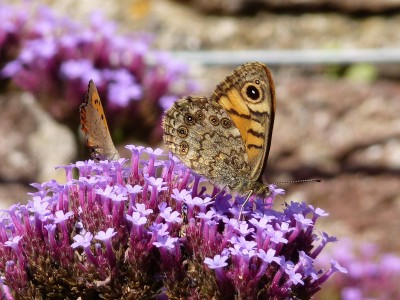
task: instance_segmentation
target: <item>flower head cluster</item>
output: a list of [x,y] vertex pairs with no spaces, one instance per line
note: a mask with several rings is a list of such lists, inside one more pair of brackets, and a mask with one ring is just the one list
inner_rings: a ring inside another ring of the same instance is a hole
[[[252,199],[252,204],[244,209],[242,219],[237,220],[243,199],[215,189],[210,193],[200,178],[172,158],[161,157],[163,150],[131,146],[126,146],[132,153],[131,160],[78,162],[65,167],[67,181],[64,185],[53,181],[33,185],[38,188],[27,205],[14,205],[3,213],[0,220],[0,284],[5,299],[11,299],[21,293],[31,300],[51,295],[56,298],[71,297],[118,299],[146,299],[161,295],[174,299],[284,299],[288,298],[307,299],[319,290],[322,284],[336,271],[345,271],[333,260],[329,269],[325,271],[314,268],[314,261],[328,242],[336,240],[324,233],[319,239],[314,228],[316,221],[327,213],[303,203],[290,203],[280,212],[272,209],[273,198],[284,191],[271,186],[272,192],[268,199]],[[77,169],[80,175],[73,177]]]
[[[195,88],[194,83],[188,79],[187,66],[171,57],[166,53],[151,49],[152,37],[148,34],[136,34],[126,35],[118,34],[115,24],[103,19],[100,14],[93,14],[87,27],[57,15],[43,5],[35,8],[24,2],[21,8],[0,4],[0,78],[9,78],[22,89],[32,92],[41,103],[59,120],[66,121],[75,120],[77,108],[82,102],[82,96],[86,91],[89,80],[93,79],[99,91],[103,105],[107,106],[109,122],[124,133],[128,132],[143,140],[150,139],[154,142],[161,140],[160,124],[162,114],[178,97],[192,92]],[[153,130],[153,134],[148,134],[149,130]]]
[[[338,298],[345,300],[352,300],[375,299],[379,300],[390,299],[400,299],[400,256],[393,253],[382,253],[377,245],[366,243],[357,245],[351,240],[345,239],[336,244],[331,251],[331,255],[347,269],[348,273],[337,276],[327,284],[327,291],[330,291],[330,295],[334,292]],[[326,299],[326,293],[322,292],[319,299]],[[326,255],[325,252],[321,257],[320,262],[323,262]]]

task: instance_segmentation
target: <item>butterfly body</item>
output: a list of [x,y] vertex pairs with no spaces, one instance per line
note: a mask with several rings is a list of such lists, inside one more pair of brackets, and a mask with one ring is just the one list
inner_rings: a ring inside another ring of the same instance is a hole
[[179,99],[166,113],[163,121],[164,133],[164,142],[178,158],[197,173],[209,179],[213,184],[224,187],[228,187],[231,191],[241,194],[267,195],[269,191],[267,186],[262,182],[262,173],[265,167],[270,146],[275,108],[275,101],[273,81],[269,70],[265,65],[258,63],[250,63],[239,67],[221,83],[217,87],[211,98],[192,96]]

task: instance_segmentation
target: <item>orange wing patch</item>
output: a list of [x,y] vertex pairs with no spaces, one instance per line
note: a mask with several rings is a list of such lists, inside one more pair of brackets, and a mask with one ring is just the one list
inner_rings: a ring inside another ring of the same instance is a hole
[[252,170],[250,176],[252,180],[261,180],[261,176],[267,161],[270,147],[275,111],[275,97],[274,86],[271,73],[265,65],[258,63],[246,64],[237,69],[230,75],[217,87],[211,100],[219,103],[227,112],[239,130],[246,147],[247,158]]

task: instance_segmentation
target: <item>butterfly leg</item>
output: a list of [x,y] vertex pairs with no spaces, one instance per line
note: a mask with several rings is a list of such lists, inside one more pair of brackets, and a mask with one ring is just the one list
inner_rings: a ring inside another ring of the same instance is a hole
[[250,198],[253,192],[253,190],[250,190],[247,195],[245,200],[241,206],[238,218],[239,222],[241,219],[242,215],[245,204],[246,205]]

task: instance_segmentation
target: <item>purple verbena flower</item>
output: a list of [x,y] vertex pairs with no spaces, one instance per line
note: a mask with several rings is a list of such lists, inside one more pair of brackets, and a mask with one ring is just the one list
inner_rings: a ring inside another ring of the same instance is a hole
[[107,118],[111,128],[118,128],[125,136],[134,135],[138,139],[154,142],[160,141],[162,136],[159,124],[168,99],[176,99],[195,90],[194,83],[188,79],[188,69],[186,64],[178,61],[166,53],[152,49],[151,45],[153,38],[148,34],[118,34],[116,24],[105,19],[99,13],[94,13],[89,19],[90,24],[86,26],[57,14],[43,5],[38,6],[27,1],[23,6],[0,4],[0,67],[0,78],[10,78],[17,86],[34,94],[56,119],[67,122],[75,119],[76,112],[90,79],[94,80],[104,106],[108,108]]
[[[291,203],[281,213],[272,209],[273,199],[269,194],[267,207],[262,208],[260,203],[247,207],[247,214],[239,221],[235,216],[244,197],[214,190],[210,193],[202,186],[204,179],[192,173],[178,162],[163,155],[161,150],[130,146],[126,146],[132,153],[131,160],[77,162],[65,168],[67,182],[62,184],[53,180],[42,184],[33,184],[39,191],[30,195],[31,199],[27,205],[15,205],[4,211],[0,221],[0,271],[3,278],[0,283],[4,295],[11,299],[23,294],[30,298],[41,298],[53,295],[61,298],[67,295],[76,298],[88,295],[107,295],[111,298],[153,298],[158,297],[206,299],[214,298],[269,299],[308,298],[315,294],[335,272],[346,272],[337,264],[332,262],[331,267],[324,271],[315,267],[315,260],[327,243],[336,240],[324,233],[319,243],[314,228],[319,218],[326,214],[306,204]],[[78,171],[78,175],[74,177],[74,170]]]
[[[326,278],[336,271],[340,273],[326,283],[327,288],[326,291],[335,291],[341,298],[346,300],[357,299],[400,299],[399,283],[400,273],[400,257],[398,254],[385,252],[379,249],[376,244],[364,243],[357,244],[353,241],[349,239],[338,241],[330,250],[329,257],[325,251],[320,255],[322,263],[331,262],[331,269],[314,281],[319,282],[324,282]],[[323,299],[328,296],[324,289],[320,291],[318,299]]]

